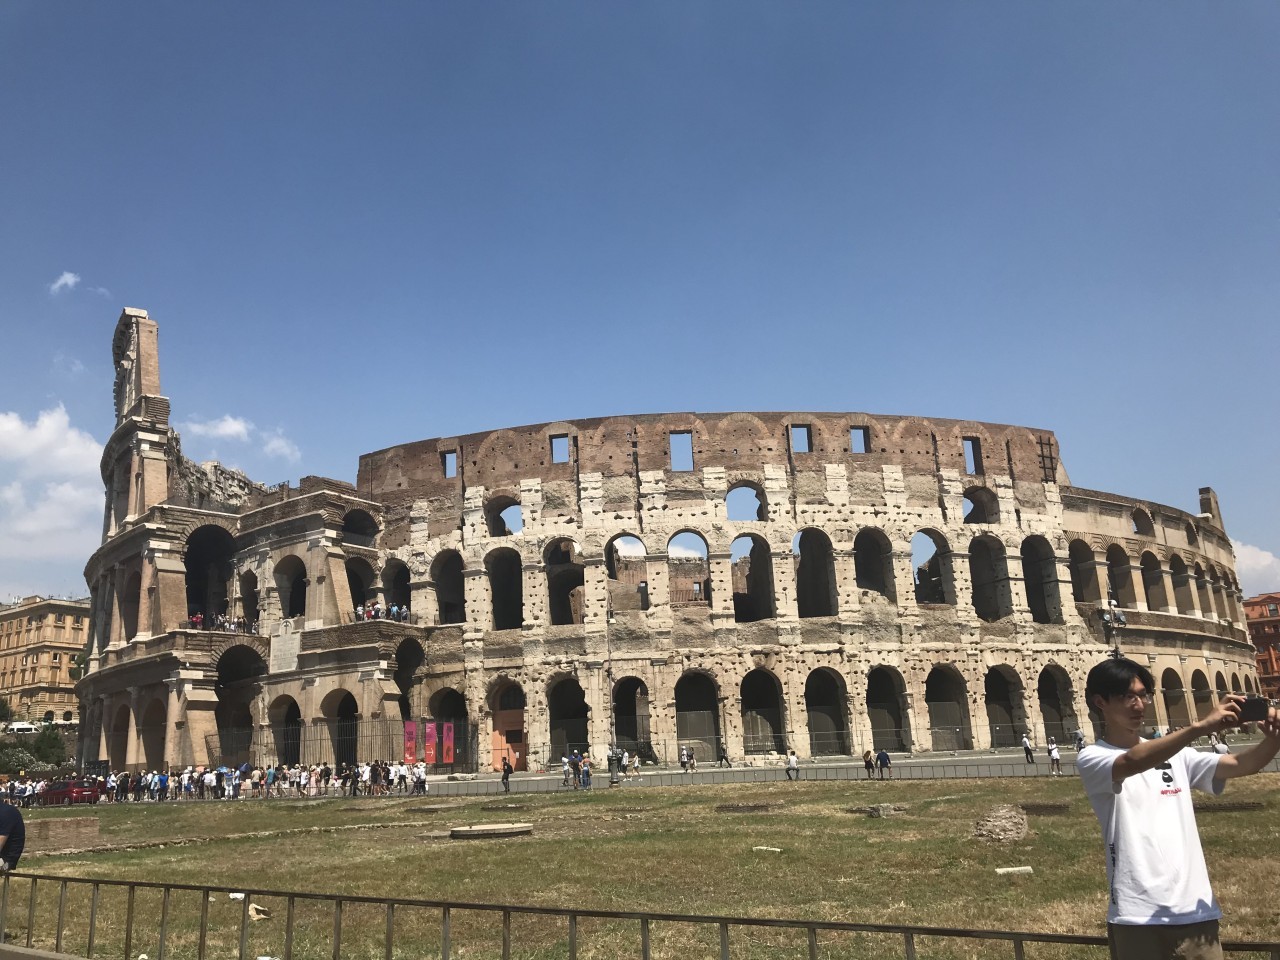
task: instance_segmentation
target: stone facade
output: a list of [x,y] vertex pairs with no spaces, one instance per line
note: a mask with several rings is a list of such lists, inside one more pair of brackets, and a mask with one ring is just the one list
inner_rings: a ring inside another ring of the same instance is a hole
[[60,725],[70,725],[79,719],[75,683],[78,677],[75,659],[84,652],[87,644],[90,607],[89,600],[62,600],[34,596],[0,606],[0,690],[7,701],[15,720],[36,723],[50,722]]
[[[672,413],[558,422],[408,443],[361,456],[355,485],[314,477],[271,490],[183,460],[159,388],[156,325],[143,311],[125,310],[116,329],[117,426],[102,459],[107,505],[103,542],[85,570],[94,598],[88,674],[82,682],[82,758],[124,766],[199,763],[247,751],[260,759],[329,759],[400,753],[406,736],[440,763],[457,751],[485,770],[506,755],[519,767],[553,764],[569,746],[601,752],[613,741],[666,760],[687,744],[703,755],[858,754],[872,745],[914,751],[984,748],[1088,728],[1083,677],[1114,645],[1149,664],[1166,691],[1153,706],[1152,725],[1177,725],[1226,690],[1255,687],[1254,655],[1242,629],[1234,560],[1213,490],[1203,488],[1197,515],[1152,502],[1071,486],[1052,431],[999,424],[857,413]],[[248,632],[194,630],[188,618],[195,613],[243,618]],[[356,621],[354,611],[375,603],[408,619]]]

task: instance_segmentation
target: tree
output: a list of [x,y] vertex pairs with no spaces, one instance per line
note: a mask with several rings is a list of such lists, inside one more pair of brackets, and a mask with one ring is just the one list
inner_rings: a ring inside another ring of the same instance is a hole
[[30,752],[39,760],[56,767],[66,762],[67,752],[65,741],[59,731],[51,725],[46,725],[31,743]]
[[8,700],[4,698],[0,698],[0,722],[10,722],[13,718],[13,710]]

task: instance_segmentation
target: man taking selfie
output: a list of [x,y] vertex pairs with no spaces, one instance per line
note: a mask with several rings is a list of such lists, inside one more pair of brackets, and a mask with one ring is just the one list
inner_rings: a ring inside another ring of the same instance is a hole
[[[1258,772],[1280,752],[1280,718],[1266,700],[1227,694],[1208,716],[1161,738],[1146,741],[1138,735],[1156,687],[1150,671],[1132,660],[1117,659],[1101,662],[1090,671],[1086,685],[1086,701],[1100,712],[1105,722],[1105,737],[1081,750],[1076,763],[1091,805],[1100,822],[1107,852],[1107,875],[1110,891],[1108,930],[1112,958],[1125,960],[1222,960],[1218,929],[1221,911],[1210,886],[1192,807],[1191,788],[1219,794],[1228,780]],[[1199,752],[1190,746],[1198,738],[1251,721],[1258,722],[1265,739],[1236,755]]]

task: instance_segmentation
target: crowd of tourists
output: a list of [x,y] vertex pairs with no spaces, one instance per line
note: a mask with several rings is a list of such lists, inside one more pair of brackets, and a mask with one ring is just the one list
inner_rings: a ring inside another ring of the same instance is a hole
[[200,611],[196,611],[188,616],[188,624],[191,629],[237,633],[257,633],[257,621],[250,621],[243,616],[232,618],[224,613],[212,614],[207,617]]
[[357,605],[354,610],[354,618],[356,622],[376,620],[387,620],[406,623],[410,621],[410,609],[408,604],[400,605],[393,602],[389,608],[384,608],[379,601],[375,600],[370,603]]
[[374,762],[342,765],[336,770],[330,764],[260,765],[244,764],[237,768],[227,767],[145,771],[132,774],[125,771],[111,772],[98,780],[104,802],[166,802],[200,800],[280,799],[294,797],[425,795],[428,789],[426,763]]

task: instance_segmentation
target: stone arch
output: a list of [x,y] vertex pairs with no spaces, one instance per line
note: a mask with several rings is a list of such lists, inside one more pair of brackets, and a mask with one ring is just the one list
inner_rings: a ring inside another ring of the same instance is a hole
[[925,699],[928,711],[933,751],[972,749],[972,738],[967,685],[960,671],[953,664],[936,664],[927,676],[925,686]]
[[486,555],[484,563],[489,582],[491,598],[492,625],[494,630],[518,629],[524,626],[523,583],[522,561],[519,554],[511,548],[498,548]]
[[1199,563],[1195,563],[1192,569],[1192,574],[1196,584],[1196,590],[1200,611],[1203,618],[1209,620],[1215,619],[1215,613],[1208,582],[1203,568]]
[[589,720],[590,710],[585,698],[585,693],[577,678],[571,675],[562,675],[548,682],[546,695],[548,708],[550,755],[549,762],[553,762],[575,750],[584,753],[589,751]]
[[873,746],[876,751],[881,749],[899,751],[906,750],[911,740],[908,718],[907,699],[905,683],[899,671],[892,667],[881,665],[873,668],[868,672],[866,690],[868,718],[871,727]]
[[622,532],[611,537],[605,545],[604,553],[610,609],[611,613],[648,610],[650,605],[647,549],[642,540],[629,532]]
[[732,574],[734,619],[741,624],[776,618],[773,574],[772,551],[765,537],[754,534],[745,534],[734,539],[730,546]]
[[1145,538],[1154,538],[1155,534],[1154,525],[1151,515],[1144,509],[1136,506],[1131,513],[1131,531],[1134,535]]
[[990,743],[993,748],[1018,746],[1022,733],[1027,732],[1023,684],[1015,668],[1002,664],[992,666],[987,670],[984,680],[984,695],[989,727]]
[[1198,544],[1198,534],[1195,526],[1192,521],[1187,521],[1184,526],[1184,531],[1188,547],[1195,548]]
[[1247,674],[1244,678],[1245,693],[1249,695],[1254,695],[1257,691],[1252,676]]
[[1214,709],[1214,700],[1212,691],[1207,677],[1203,671],[1195,669],[1191,677],[1191,687],[1195,716],[1197,720],[1205,718]]
[[1186,564],[1178,554],[1172,553],[1169,559],[1169,568],[1170,578],[1172,582],[1175,608],[1180,615],[1193,615],[1195,611],[1195,604],[1193,592],[1192,580]]
[[1156,611],[1163,611],[1168,605],[1165,586],[1163,569],[1159,560],[1152,551],[1144,551],[1140,558],[1140,564],[1145,601],[1149,610]]
[[1230,692],[1226,678],[1222,671],[1217,671],[1215,678],[1215,685],[1214,690],[1218,698],[1220,699]]
[[452,549],[441,550],[434,559],[430,571],[430,576],[434,586],[437,609],[437,623],[442,625],[466,623],[466,602],[464,580],[464,563],[460,553]]
[[656,762],[657,758],[651,742],[651,724],[649,690],[643,680],[634,676],[627,676],[620,679],[613,685],[612,698],[614,723],[613,740],[616,746]]
[[126,578],[120,603],[122,626],[126,642],[134,639],[139,631],[139,615],[141,599],[141,577],[139,572],[135,571]]
[[276,762],[291,766],[300,762],[303,722],[300,706],[294,697],[287,695],[280,695],[275,698],[268,707],[268,719],[275,750]]
[[411,573],[405,562],[395,557],[390,557],[383,568],[381,577],[386,607],[396,606],[397,612],[408,609],[411,601]]
[[344,514],[341,527],[342,541],[360,546],[373,547],[379,530],[377,523],[371,514],[365,510],[357,508],[348,511]]
[[1047,539],[1037,534],[1023,539],[1020,551],[1024,583],[1028,604],[1034,622],[1044,624],[1063,622],[1061,601],[1057,571],[1057,557]]
[[769,513],[767,496],[762,486],[754,481],[741,480],[734,483],[727,492],[725,499],[727,519],[732,522],[763,522],[769,520]]
[[206,617],[227,613],[235,552],[234,538],[224,527],[214,524],[207,524],[197,528],[187,537],[184,558],[188,617],[198,613]]
[[147,769],[155,771],[165,769],[168,761],[164,754],[167,722],[167,702],[159,695],[151,699],[142,711],[137,731],[142,757],[142,762]]
[[1071,742],[1076,729],[1081,728],[1075,712],[1073,686],[1069,675],[1064,668],[1056,664],[1049,664],[1041,670],[1037,684],[1037,692],[1046,742],[1050,737],[1060,744]]
[[1136,604],[1130,557],[1123,547],[1118,544],[1111,544],[1106,551],[1109,599],[1114,600],[1120,607],[1133,608]]
[[965,490],[963,496],[963,522],[967,524],[999,524],[999,501],[997,496],[991,489],[981,486],[972,486]]
[[126,768],[129,743],[130,707],[128,703],[120,703],[110,714],[110,723],[107,729],[107,756],[111,769],[120,770]]
[[261,679],[267,674],[267,663],[255,643],[233,642],[227,644],[217,657],[215,666],[216,674],[215,693],[217,700],[215,718],[221,753],[221,764],[236,765],[248,761],[254,723],[252,707],[261,689]]
[[784,701],[780,682],[772,672],[763,667],[757,667],[745,675],[740,686],[741,712],[744,742],[744,752],[749,755],[755,754],[784,753],[786,749]]
[[1171,730],[1191,725],[1190,708],[1182,680],[1178,672],[1170,668],[1164,670],[1161,676],[1160,683],[1165,705],[1165,712]]
[[428,702],[428,715],[438,721],[466,721],[468,716],[466,698],[463,693],[452,687],[443,687],[432,694]]
[[892,602],[896,602],[892,545],[883,531],[873,527],[864,527],[855,536],[853,545],[856,582],[859,589],[883,596]]
[[806,679],[805,692],[805,703],[808,721],[810,756],[836,755],[847,755],[851,754],[847,704],[847,692],[844,680],[836,671],[823,667],[811,671]]
[[1231,678],[1231,693],[1242,693],[1242,687],[1240,677],[1238,673],[1233,672]]
[[794,537],[792,547],[795,563],[796,598],[799,618],[836,616],[838,612],[838,600],[833,548],[828,534],[817,528],[809,527],[801,530]]
[[361,759],[358,754],[360,714],[358,702],[354,694],[344,688],[340,687],[329,691],[322,700],[320,706],[321,718],[328,728],[330,744],[336,769],[353,765]]
[[281,616],[286,619],[297,617],[306,617],[309,578],[306,566],[302,559],[290,553],[275,564],[274,578],[280,604]]
[[1004,544],[992,535],[981,535],[972,539],[969,549],[969,561],[972,584],[973,608],[979,619],[988,622],[995,622],[1012,614],[1012,600],[1009,583],[1008,567]]
[[948,542],[940,532],[930,529],[923,529],[914,534],[911,541],[911,547],[915,598],[917,605],[934,604],[955,604],[954,574],[952,556]]
[[393,673],[393,680],[400,693],[397,699],[401,720],[408,720],[412,718],[412,705],[413,689],[420,681],[416,674],[426,662],[426,653],[421,642],[413,637],[405,637],[397,647],[395,657],[396,667]]
[[239,591],[241,603],[241,613],[245,620],[245,626],[250,630],[256,633],[256,626],[259,620],[259,585],[258,578],[255,572],[251,570],[245,570],[239,578]]
[[721,732],[718,685],[713,676],[703,670],[686,670],[675,684],[676,727],[678,746],[691,746],[699,760],[714,760],[717,755],[716,751],[721,740]]
[[563,537],[552,540],[543,551],[544,570],[547,584],[550,625],[565,625],[582,624],[585,620],[585,568],[578,545],[573,539]]
[[373,589],[375,575],[372,565],[365,559],[361,557],[355,557],[346,559],[344,564],[353,607],[363,608],[374,600]]
[[484,513],[488,535],[495,538],[511,536],[523,530],[524,520],[522,507],[518,498],[510,495],[495,495],[485,502]]
[[698,532],[690,529],[680,529],[670,539],[667,546],[669,590],[672,605],[705,604],[710,605],[712,586],[710,574],[708,545],[705,538]]
[[1068,560],[1072,586],[1073,600],[1077,603],[1100,603],[1102,599],[1095,554],[1089,544],[1082,540],[1076,539],[1070,542],[1068,550]]
[[497,771],[502,769],[502,760],[505,756],[516,770],[528,770],[528,751],[525,723],[526,698],[522,685],[506,676],[500,676],[491,684],[488,699],[492,723],[491,740],[491,769]]

